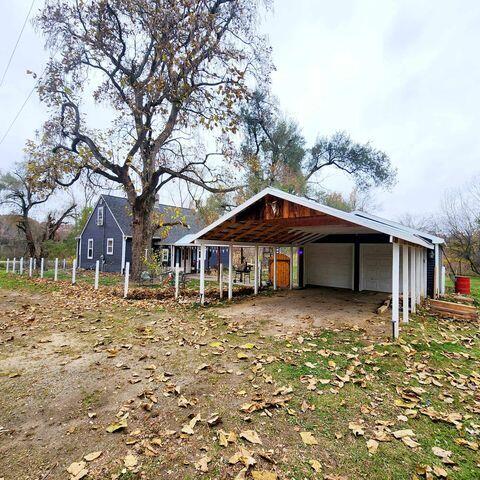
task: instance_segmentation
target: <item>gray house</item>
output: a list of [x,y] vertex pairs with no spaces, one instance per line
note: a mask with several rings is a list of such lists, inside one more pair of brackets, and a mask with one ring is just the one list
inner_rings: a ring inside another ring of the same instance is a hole
[[[108,272],[123,272],[126,262],[131,262],[132,250],[132,218],[131,209],[126,198],[109,195],[101,195],[98,200],[83,230],[77,240],[77,263],[80,269],[94,269],[98,259],[102,270]],[[161,252],[161,263],[165,266],[174,266],[177,262],[186,273],[196,272],[197,268],[198,254],[198,247],[182,242],[183,237],[196,233],[205,226],[194,210],[160,204],[156,204],[156,211],[163,215],[164,221],[181,220],[181,224],[169,227],[168,232],[160,231],[152,238],[152,250]],[[217,261],[217,249],[212,249],[208,253],[208,264],[214,266]]]

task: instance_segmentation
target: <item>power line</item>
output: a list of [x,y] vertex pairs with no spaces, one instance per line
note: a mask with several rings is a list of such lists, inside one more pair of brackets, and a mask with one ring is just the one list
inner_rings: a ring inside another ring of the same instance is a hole
[[31,96],[35,90],[36,88],[36,84],[32,89],[28,95],[17,113],[10,124],[0,141],[0,145],[1,145],[9,133],[18,118],[26,105]]
[[37,0],[32,0],[31,4],[26,17],[19,34],[17,40],[15,44],[4,71],[2,77],[0,81],[0,88],[3,84],[4,80],[9,68],[21,38],[29,17],[32,10],[35,2]]

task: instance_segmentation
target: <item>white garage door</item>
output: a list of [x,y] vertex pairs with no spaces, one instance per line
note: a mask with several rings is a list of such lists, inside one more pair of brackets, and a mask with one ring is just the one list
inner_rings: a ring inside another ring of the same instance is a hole
[[337,287],[342,288],[353,288],[353,244],[314,244],[306,246],[306,274],[307,284],[313,285]]
[[362,244],[360,247],[361,256],[360,269],[360,289],[383,292],[391,292],[392,282],[392,244]]

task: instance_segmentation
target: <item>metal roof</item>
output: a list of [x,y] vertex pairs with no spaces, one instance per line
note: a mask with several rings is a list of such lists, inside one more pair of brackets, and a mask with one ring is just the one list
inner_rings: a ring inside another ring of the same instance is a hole
[[[267,195],[275,196],[276,197],[346,221],[354,225],[385,234],[415,244],[428,248],[433,248],[433,243],[439,243],[433,241],[432,236],[424,232],[418,232],[398,224],[384,222],[359,212],[345,212],[316,202],[303,197],[296,196],[274,188],[268,187],[252,197],[248,200],[221,217],[216,221],[191,236],[190,242],[202,243],[202,237],[215,228],[235,216]],[[235,243],[234,239],[229,243]]]

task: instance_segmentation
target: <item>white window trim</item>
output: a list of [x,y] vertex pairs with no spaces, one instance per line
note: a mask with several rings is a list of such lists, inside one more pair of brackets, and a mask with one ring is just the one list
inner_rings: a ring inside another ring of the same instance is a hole
[[89,238],[87,241],[87,259],[93,259],[94,255],[94,249],[93,251],[94,245],[94,243],[92,238]]
[[103,206],[99,206],[97,210],[97,226],[103,226],[104,222],[104,206],[102,205]]
[[[114,253],[114,238],[107,238],[106,249],[106,254],[109,255],[113,255]],[[108,244],[111,242],[111,245]],[[112,248],[109,248],[110,247]]]

